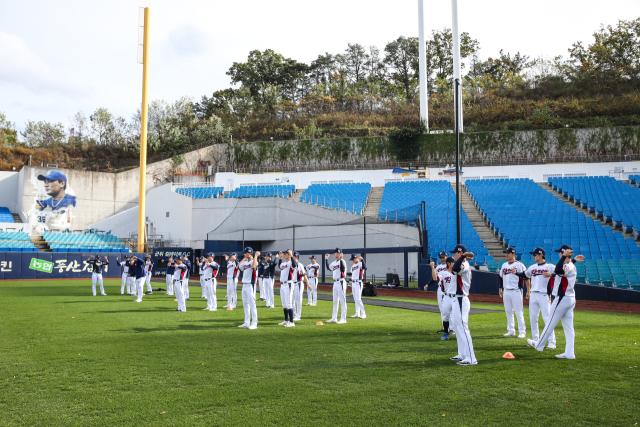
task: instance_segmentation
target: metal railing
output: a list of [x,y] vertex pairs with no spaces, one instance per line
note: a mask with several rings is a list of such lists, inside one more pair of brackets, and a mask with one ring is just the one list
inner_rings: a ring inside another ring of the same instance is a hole
[[367,202],[362,203],[351,201],[346,201],[324,196],[309,194],[305,192],[301,196],[299,201],[303,203],[311,204],[327,208],[355,214],[362,215]]

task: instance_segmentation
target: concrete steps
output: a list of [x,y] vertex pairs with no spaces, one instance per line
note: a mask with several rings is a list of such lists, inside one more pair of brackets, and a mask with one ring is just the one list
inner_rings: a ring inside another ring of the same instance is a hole
[[365,206],[363,215],[374,218],[378,218],[379,209],[384,189],[384,187],[372,187],[371,191],[368,198],[366,206]]
[[302,194],[304,191],[303,189],[296,189],[292,195],[290,199],[296,201],[300,201],[300,198]]
[[[503,252],[504,246],[485,221],[470,196],[465,187],[461,184],[461,190],[460,199],[461,205],[488,251],[491,256],[498,262],[506,260],[505,255]],[[454,189],[455,193],[455,184],[452,184]]]
[[22,224],[23,222],[19,214],[15,213],[12,213],[13,219],[14,219],[14,223],[18,224]]
[[52,251],[48,244],[45,240],[41,235],[29,235],[30,239],[33,244],[37,248],[42,252],[52,252]]

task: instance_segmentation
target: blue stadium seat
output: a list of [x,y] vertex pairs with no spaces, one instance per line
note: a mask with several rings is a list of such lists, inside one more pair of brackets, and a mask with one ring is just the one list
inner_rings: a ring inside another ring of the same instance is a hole
[[331,209],[334,209],[361,215],[367,202],[371,188],[370,183],[335,183],[331,184],[312,184],[301,194],[300,201]]
[[290,185],[272,184],[270,185],[254,185],[242,186],[225,195],[224,198],[251,198],[276,197],[289,198],[295,190],[295,185]]
[[14,223],[14,219],[11,213],[7,207],[0,207],[0,223]]

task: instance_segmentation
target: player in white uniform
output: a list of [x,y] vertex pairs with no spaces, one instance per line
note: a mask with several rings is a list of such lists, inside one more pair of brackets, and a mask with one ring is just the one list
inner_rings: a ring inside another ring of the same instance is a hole
[[356,313],[350,317],[355,318],[366,319],[366,314],[362,300],[362,296],[364,272],[367,268],[363,258],[358,256],[355,252],[351,256],[350,261],[355,261],[350,272],[352,293],[354,300]]
[[[346,284],[345,280],[346,274],[346,263],[343,258],[343,254],[341,248],[336,248],[334,251],[334,256],[335,260],[329,265],[329,254],[325,254],[325,263],[328,270],[332,271],[333,281],[334,279],[333,292],[333,309],[332,318],[326,321],[329,323],[346,324],[347,311],[346,298]],[[339,304],[341,307],[341,317],[339,321],[337,319]]]
[[[175,267],[175,263],[173,257],[169,257],[167,262],[166,277],[166,282],[167,290],[166,295],[173,296],[174,294],[174,281]],[[166,262],[163,258],[160,262]]]
[[[522,263],[516,260],[516,251],[514,247],[509,247],[503,251],[506,255],[507,261],[503,264],[499,273],[499,295],[503,299],[507,320],[507,333],[503,336],[508,337],[515,335],[514,312],[517,319],[518,325],[519,338],[526,338],[526,326],[524,316],[522,282],[526,280],[527,290],[526,298],[528,299],[530,295],[530,283],[529,279],[524,279],[518,276],[518,273],[523,273],[527,270]],[[517,273],[511,273],[514,268]]]
[[92,266],[92,290],[93,296],[96,296],[96,283],[99,284],[101,295],[105,296],[108,295],[104,292],[103,283],[103,278],[102,273],[103,267],[109,264],[108,259],[109,258],[101,259],[100,255],[96,255],[94,260],[94,256],[90,256],[86,262]]
[[199,298],[207,298],[207,292],[206,287],[204,283],[204,273],[203,266],[206,261],[207,257],[201,256],[200,261],[198,265],[199,271],[199,278],[201,286],[201,297]]
[[[125,290],[125,286],[127,285],[128,281],[127,282],[128,274],[128,266],[129,258],[125,257],[123,261],[119,261],[119,257],[117,257],[116,260],[118,264],[122,269],[122,276],[121,295],[123,295]],[[128,294],[130,294],[130,287],[127,291]]]
[[225,254],[224,256],[227,263],[227,305],[223,306],[228,310],[236,309],[237,299],[237,289],[238,277],[239,271],[237,265],[237,257],[236,253],[232,253],[230,256]]
[[190,298],[189,282],[191,273],[192,273],[192,266],[187,256],[183,256],[183,265],[185,265],[187,269],[187,270],[184,277],[182,281],[183,288],[183,292],[185,296],[187,302]]
[[202,310],[209,311],[217,311],[217,301],[216,288],[217,284],[216,279],[220,267],[214,260],[214,253],[209,253],[207,258],[199,265],[203,272],[202,277],[203,286],[207,303],[207,307]]
[[[434,262],[430,263],[432,270],[432,280],[437,281],[438,283],[438,288],[443,296],[442,302],[439,302],[444,334],[441,340],[448,340],[452,331],[450,328],[450,320],[452,308],[452,299],[448,295],[456,295],[456,280],[452,272],[454,261],[453,257],[445,257],[442,264],[436,267]],[[444,269],[437,269],[444,264]]]
[[318,276],[318,272],[320,267],[316,260],[315,254],[310,257],[311,263],[306,267],[308,282],[309,280],[310,289],[307,290],[308,301],[307,305],[312,306],[317,306],[317,296]]
[[278,264],[278,258],[276,255],[276,262],[272,258],[272,254],[269,252],[265,254],[265,264],[263,281],[263,285],[266,293],[265,296],[266,308],[275,308],[274,295],[275,267],[276,268]]
[[255,287],[257,280],[258,259],[260,255],[260,251],[254,253],[251,247],[244,248],[244,260],[238,265],[238,269],[242,272],[242,299],[245,317],[244,323],[238,327],[253,330],[257,329],[258,320],[255,296]]
[[[444,324],[444,319],[445,315],[442,306],[444,297],[443,292],[444,286],[442,282],[439,278],[438,273],[447,270],[446,259],[448,254],[444,251],[439,251],[439,259],[440,263],[437,267],[435,265],[431,268],[435,269],[435,277],[433,280],[437,280],[437,300],[439,308],[441,315],[442,324],[443,328],[436,332],[441,333],[447,333]],[[449,312],[446,319],[449,319]]]
[[473,259],[474,254],[467,251],[464,245],[458,244],[452,251],[455,262],[452,268],[452,273],[456,281],[456,294],[444,295],[449,298],[452,306],[451,313],[451,321],[453,322],[457,340],[458,348],[458,354],[449,359],[456,361],[458,365],[467,366],[477,364],[472,341],[468,325],[470,305],[468,296],[471,283],[471,268],[466,259]]
[[308,289],[310,287],[306,275],[304,266],[299,262],[299,258],[300,254],[298,252],[294,252],[293,255],[295,260],[297,264],[294,274],[294,280],[295,284],[293,290],[293,301],[294,317],[294,321],[298,321],[301,320],[301,316],[303,296],[305,287],[305,281]]
[[[539,331],[538,322],[539,314],[542,313],[542,317],[545,325],[549,322],[551,301],[551,295],[554,279],[550,276],[555,272],[555,267],[553,264],[546,262],[546,253],[543,248],[537,247],[531,253],[534,257],[536,264],[531,265],[524,273],[520,273],[514,268],[512,272],[520,277],[531,281],[529,303],[530,322],[533,341],[539,341]],[[548,341],[548,349],[556,349],[555,333],[552,331]]]
[[134,267],[132,263],[135,257],[132,256],[128,258],[127,265],[128,266],[127,271],[127,288],[129,295],[133,296],[137,296],[137,292],[135,282],[135,274]]
[[566,340],[565,348],[565,352],[555,356],[561,359],[575,359],[575,352],[574,348],[575,338],[575,333],[573,324],[574,314],[574,310],[576,302],[574,288],[577,276],[576,268],[572,261],[573,249],[567,245],[562,245],[560,249],[555,252],[559,253],[560,259],[555,268],[555,272],[556,276],[552,293],[555,298],[551,307],[551,316],[549,322],[546,323],[542,333],[538,341],[528,340],[528,345],[534,348],[540,352],[544,350],[545,343],[549,340],[554,329],[558,322],[562,321],[564,331]]
[[151,295],[152,293],[153,295],[151,284],[152,271],[153,267],[153,263],[151,260],[151,255],[147,254],[145,260],[146,285],[147,289],[147,294]]
[[293,307],[293,294],[295,269],[297,269],[297,264],[290,249],[285,252],[280,252],[276,260],[279,260],[279,268],[281,272],[280,277],[280,295],[285,317],[285,321],[278,324],[286,327],[295,327]]
[[176,258],[174,277],[174,289],[176,298],[178,303],[178,308],[174,311],[179,311],[186,312],[186,303],[185,297],[183,293],[183,289],[182,280],[186,277],[188,268],[180,257]]

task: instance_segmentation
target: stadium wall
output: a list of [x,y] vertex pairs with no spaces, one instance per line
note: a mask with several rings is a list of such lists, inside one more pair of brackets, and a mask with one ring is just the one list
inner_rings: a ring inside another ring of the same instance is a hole
[[8,208],[11,212],[18,212],[19,176],[19,172],[8,172],[0,171],[0,206]]

